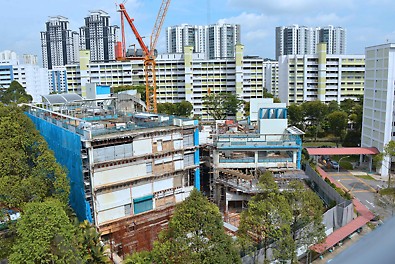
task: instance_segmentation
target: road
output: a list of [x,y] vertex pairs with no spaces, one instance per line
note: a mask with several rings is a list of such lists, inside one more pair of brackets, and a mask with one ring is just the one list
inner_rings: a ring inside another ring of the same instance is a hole
[[330,176],[335,180],[342,185],[344,189],[349,191],[352,195],[357,198],[372,212],[377,215],[379,215],[384,219],[390,217],[392,213],[390,209],[383,208],[380,204],[379,199],[380,199],[377,194],[377,189],[383,186],[383,184],[385,188],[385,183],[381,181],[375,180],[364,179],[355,175],[346,170],[340,170],[340,172],[327,170],[328,176]]

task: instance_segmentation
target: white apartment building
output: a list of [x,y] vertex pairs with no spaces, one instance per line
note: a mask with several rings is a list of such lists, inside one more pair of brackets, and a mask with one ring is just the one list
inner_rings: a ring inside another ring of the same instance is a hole
[[46,31],[41,31],[41,43],[43,63],[44,68],[52,69],[53,66],[60,66],[74,63],[78,61],[78,45],[76,45],[78,42],[78,33],[68,29],[69,22],[67,18],[62,16],[56,16],[54,17],[50,17],[46,24]]
[[[194,108],[193,113],[200,116],[204,119],[208,119],[207,109],[203,104],[204,97],[210,93],[228,92],[237,94],[239,98],[248,101],[252,98],[262,98],[262,94],[264,82],[264,74],[263,58],[243,56],[243,45],[236,45],[236,58],[208,60],[204,53],[193,53],[193,47],[189,46],[185,47],[184,53],[160,54],[156,59],[157,97],[158,103],[169,102],[173,103],[186,100],[192,103]],[[145,85],[145,80],[142,61],[115,62],[103,63],[89,63],[89,51],[80,51],[81,64],[66,65],[67,90],[86,97],[86,83],[115,86],[120,85]]]
[[34,102],[41,102],[41,95],[49,93],[48,78],[48,70],[37,65],[31,64],[26,64],[20,63],[18,57],[16,53],[11,51],[4,51],[0,53],[0,88],[8,88],[12,81],[18,81],[22,86],[26,88],[26,92],[32,96]]
[[293,25],[291,26],[286,26],[276,27],[276,60],[279,56],[286,55],[295,55],[314,54],[317,52],[316,45],[321,42],[327,43],[327,54],[346,54],[346,30],[340,27],[326,26],[328,27],[310,27]]
[[356,99],[363,94],[364,85],[365,59],[365,55],[331,55],[326,53],[326,43],[321,43],[317,45],[317,53],[309,55],[288,55],[279,57],[279,97],[282,102],[289,104],[294,103],[298,104],[307,101],[319,100],[323,102],[329,102],[334,100],[339,103],[347,98]]
[[278,68],[278,61],[274,61],[269,60],[265,61],[264,60],[265,74],[265,87],[269,93],[273,94],[274,96],[278,98],[279,96],[278,89],[279,91],[279,84],[278,75],[279,77]]
[[110,21],[110,16],[105,11],[101,10],[97,10],[91,11],[89,17],[85,17],[85,25],[79,29],[80,35],[80,50],[90,50],[91,62],[107,62],[115,60],[115,50],[116,34],[117,26],[111,26]]
[[[395,139],[394,101],[395,97],[395,44],[389,43],[370,47],[367,47],[365,51],[366,59],[366,69],[364,94],[363,117],[361,147],[376,147],[381,153],[385,145],[390,141]],[[384,159],[379,172],[384,176],[388,176],[389,160]]]
[[178,26],[168,27],[166,32],[167,44],[167,53],[182,53],[186,46],[193,46],[193,52],[204,53],[208,59],[235,58],[235,45],[240,43],[240,25],[234,24],[218,24],[203,26],[201,26],[183,24]]

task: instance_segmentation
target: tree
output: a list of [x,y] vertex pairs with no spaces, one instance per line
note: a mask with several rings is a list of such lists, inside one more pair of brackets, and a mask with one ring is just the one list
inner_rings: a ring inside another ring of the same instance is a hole
[[168,228],[160,233],[158,240],[154,242],[154,247],[152,251],[152,258],[154,263],[240,263],[240,259],[237,251],[231,239],[224,231],[223,226],[222,218],[218,208],[207,200],[200,192],[194,189],[185,201],[177,205],[174,214],[169,223]]
[[340,111],[334,111],[327,116],[327,118],[329,125],[330,129],[335,136],[338,137],[337,145],[337,147],[339,142],[342,142],[347,128],[348,122],[348,117],[346,112]]
[[346,112],[348,116],[352,114],[353,113],[353,109],[356,104],[357,103],[353,100],[348,98],[340,102],[340,109],[345,112]]
[[301,129],[304,129],[304,115],[302,107],[298,105],[293,103],[288,106],[288,118],[290,125],[296,126],[297,127]]
[[[291,209],[292,219],[290,227],[291,227],[291,235],[295,245],[295,249],[304,246],[307,247],[320,241],[325,238],[325,227],[322,223],[322,215],[324,211],[323,205],[321,200],[314,192],[309,189],[306,189],[304,184],[299,181],[294,181],[289,184],[289,190],[284,192],[286,198]],[[295,250],[292,259],[296,259],[296,252]]]
[[193,106],[190,102],[186,101],[180,101],[182,102],[175,103],[171,103],[167,102],[158,104],[157,107],[158,113],[160,113],[170,115],[174,115],[182,117],[188,117],[192,114]]
[[20,103],[28,103],[32,101],[33,99],[31,95],[27,94],[26,90],[20,83],[16,81],[12,81],[9,87],[2,92],[0,97],[0,101],[5,104],[15,103],[19,104]]
[[78,243],[79,245],[79,251],[83,259],[83,263],[90,264],[101,264],[110,263],[109,259],[104,252],[104,248],[101,243],[100,237],[100,233],[97,232],[94,226],[90,224],[87,220],[82,221],[84,222],[79,223],[78,227],[77,232],[79,239]]
[[153,263],[152,256],[151,252],[147,251],[139,251],[141,252],[137,252],[129,256],[127,256],[123,262],[125,264],[151,264]]
[[328,110],[328,106],[317,99],[316,101],[309,101],[302,104],[302,107],[304,115],[306,118],[306,122],[307,120],[310,124],[309,125],[313,128],[314,138],[316,140],[317,140],[318,132],[321,131],[321,126],[327,114]]
[[21,109],[15,106],[5,106],[0,103],[0,139],[1,137],[0,146],[1,150],[0,155],[0,203],[10,207],[22,208],[25,203],[33,201],[42,201],[47,197],[55,197],[67,205],[70,188],[65,171],[56,161],[52,151],[49,150],[46,142],[35,128],[31,120],[23,113]]
[[384,146],[384,154],[387,158],[388,156],[388,188],[392,187],[391,186],[391,174],[392,160],[395,155],[395,141],[391,140]]
[[328,105],[328,112],[329,114],[335,112],[335,111],[339,111],[340,109],[339,110],[339,105],[337,101],[335,100],[333,100],[329,102]]
[[64,209],[64,204],[55,199],[50,199],[43,202],[34,202],[26,204],[23,215],[18,221],[16,227],[17,237],[12,249],[12,253],[9,259],[11,263],[77,263],[82,262],[78,250],[78,242],[75,236],[75,228],[69,219]]
[[176,104],[176,114],[177,116],[186,117],[190,117],[192,113],[193,109],[193,105],[189,102],[184,100]]
[[279,249],[285,250],[286,249],[293,251],[294,248],[280,246],[285,242],[290,242],[290,231],[291,211],[285,197],[279,194],[272,192],[264,199],[260,196],[255,196],[249,201],[247,209],[241,213],[240,222],[238,233],[239,238],[242,243],[242,248],[248,251],[248,247],[256,242],[259,246],[261,244],[264,251],[264,255],[265,263],[269,261],[268,252],[269,248],[271,248],[275,251],[274,256],[278,259],[282,255],[289,255],[289,252],[278,252]]
[[229,115],[235,115],[242,105],[242,100],[239,100],[236,95],[229,93],[210,93],[204,97],[203,103],[207,108],[208,114],[216,120],[221,120],[225,119]]

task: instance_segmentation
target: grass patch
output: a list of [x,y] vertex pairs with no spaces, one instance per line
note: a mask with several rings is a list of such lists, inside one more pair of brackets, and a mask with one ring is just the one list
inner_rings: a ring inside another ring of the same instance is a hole
[[343,158],[341,157],[346,157],[345,156],[341,156],[335,155],[331,157],[333,161],[334,160],[338,161],[341,158],[343,159],[341,161],[355,162],[359,161],[359,155],[350,155],[349,157]]
[[372,176],[368,175],[355,175],[356,177],[367,180],[375,180]]
[[353,168],[352,164],[350,162],[342,160],[340,163],[340,167],[347,170],[352,170]]

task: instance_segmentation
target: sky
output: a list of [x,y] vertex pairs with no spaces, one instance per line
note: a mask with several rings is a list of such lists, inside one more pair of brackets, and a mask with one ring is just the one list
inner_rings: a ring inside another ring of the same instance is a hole
[[[158,52],[165,52],[165,27],[182,24],[203,25],[218,23],[233,23],[241,25],[241,41],[244,46],[244,55],[256,55],[266,58],[275,58],[275,27],[295,24],[313,27],[330,25],[344,27],[347,31],[347,54],[364,54],[365,47],[390,42],[395,42],[395,25],[393,21],[395,6],[391,0],[173,0],[170,5],[157,46]],[[120,17],[114,0],[0,0],[1,15],[0,20],[0,51],[7,50],[12,50],[20,54],[36,54],[41,61],[40,31],[45,31],[45,23],[50,16],[62,15],[70,20],[69,28],[76,31],[84,24],[84,17],[89,16],[89,10],[101,9],[109,13],[112,25],[120,25]],[[134,18],[134,23],[142,36],[150,36],[162,0],[127,0],[124,4],[130,16]],[[136,43],[134,36],[130,28],[126,27],[125,31],[128,44]]]

